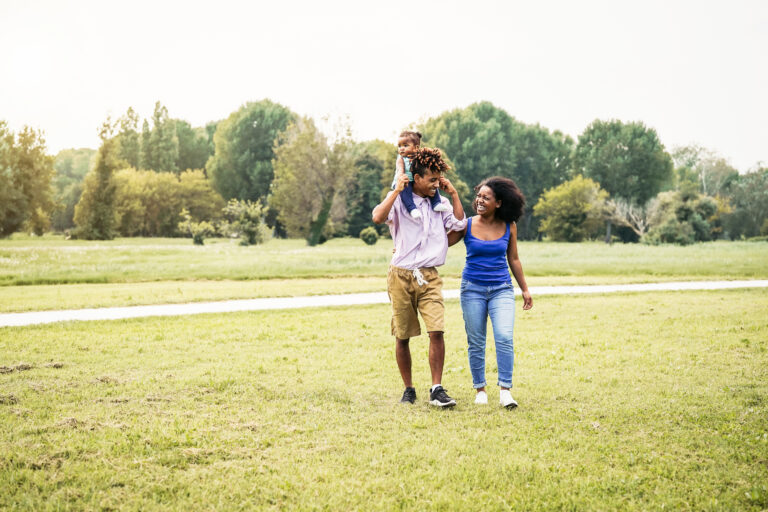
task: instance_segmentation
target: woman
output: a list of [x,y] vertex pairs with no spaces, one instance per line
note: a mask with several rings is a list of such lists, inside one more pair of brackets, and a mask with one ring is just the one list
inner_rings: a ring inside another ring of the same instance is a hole
[[525,203],[523,194],[512,180],[501,177],[493,177],[485,180],[475,188],[476,197],[473,203],[477,215],[471,218],[463,231],[449,234],[449,240],[454,243],[463,236],[467,251],[466,264],[463,270],[460,297],[468,343],[469,364],[476,393],[475,404],[488,404],[485,375],[485,351],[487,319],[490,315],[495,340],[501,405],[511,409],[518,405],[510,393],[514,358],[513,335],[515,308],[514,288],[511,281],[510,270],[522,292],[524,302],[523,309],[528,311],[532,306],[532,298],[526,283],[517,250],[517,231],[516,222],[522,215]]

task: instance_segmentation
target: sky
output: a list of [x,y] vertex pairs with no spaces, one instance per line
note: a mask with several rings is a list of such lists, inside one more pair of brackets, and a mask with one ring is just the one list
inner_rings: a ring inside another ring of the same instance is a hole
[[25,125],[42,130],[51,154],[65,148],[98,147],[98,128],[108,116],[118,118],[131,106],[144,118],[150,118],[156,101],[164,103],[170,115],[198,126],[225,118],[245,103],[268,98],[312,119],[346,119],[356,140],[381,139],[394,142],[401,128],[479,101],[490,101],[520,121],[567,133],[575,138],[595,119],[639,121],[656,130],[667,149],[696,143],[718,153],[743,173],[768,162],[768,0],[518,1],[382,1],[178,1],[0,0],[0,116],[15,132]]

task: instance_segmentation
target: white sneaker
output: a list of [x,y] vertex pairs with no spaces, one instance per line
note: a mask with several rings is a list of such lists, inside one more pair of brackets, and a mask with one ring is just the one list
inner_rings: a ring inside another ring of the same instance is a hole
[[453,209],[446,204],[440,203],[433,208],[433,211],[438,212],[445,212],[450,211]]
[[413,219],[417,219],[417,220],[422,218],[422,214],[421,213],[418,209],[415,209],[410,211],[410,214]]
[[487,393],[484,391],[480,391],[476,393],[475,402],[473,403],[478,404],[487,405],[488,401]]
[[518,404],[511,395],[510,391],[502,389],[500,392],[500,405],[508,409],[512,409],[518,406]]

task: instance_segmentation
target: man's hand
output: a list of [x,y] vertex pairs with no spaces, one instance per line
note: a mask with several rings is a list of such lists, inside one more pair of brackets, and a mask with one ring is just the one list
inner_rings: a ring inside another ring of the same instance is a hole
[[395,185],[395,187],[394,191],[399,194],[408,185],[409,181],[409,180],[408,176],[403,173],[399,175]]
[[442,176],[439,179],[439,188],[444,191],[451,195],[458,194],[455,188],[449,180],[446,177]]

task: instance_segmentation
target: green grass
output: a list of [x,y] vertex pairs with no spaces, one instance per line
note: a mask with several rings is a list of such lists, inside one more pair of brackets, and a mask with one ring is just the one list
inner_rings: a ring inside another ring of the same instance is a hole
[[[16,236],[0,242],[0,312],[165,303],[246,298],[381,291],[392,249],[391,240],[381,240],[372,248],[355,239],[336,239],[317,247],[308,247],[302,240],[272,240],[260,246],[242,247],[232,240],[212,240],[202,247],[192,245],[188,239],[123,239],[107,242],[66,241],[59,237],[32,238]],[[521,242],[520,251],[529,285],[599,284],[680,280],[768,278],[768,243],[720,242],[681,247],[591,243],[573,244]],[[456,288],[464,260],[464,245],[459,244],[450,249],[447,261],[441,272],[449,288]]]
[[[414,407],[396,405],[402,387],[394,360],[387,305],[65,324],[0,329],[0,365],[11,371],[0,375],[0,509],[39,510],[230,510],[269,509],[392,510],[766,510],[768,498],[768,290],[746,290],[538,298],[532,311],[517,311],[514,395],[521,405],[516,411],[474,407],[459,305],[454,300],[447,303],[447,351],[444,384],[460,404],[452,411],[434,411],[424,403],[429,380],[424,336],[412,340],[418,400]],[[488,381],[496,379],[492,342],[488,353]]]

